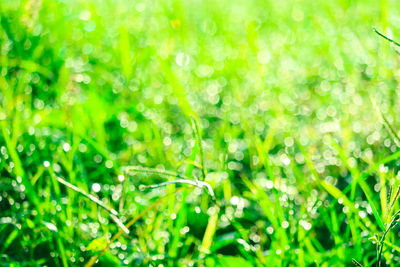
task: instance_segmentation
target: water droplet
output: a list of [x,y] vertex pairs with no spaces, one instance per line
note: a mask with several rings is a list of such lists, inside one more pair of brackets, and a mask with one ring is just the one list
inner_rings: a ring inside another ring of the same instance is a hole
[[63,146],[63,150],[66,152],[68,152],[70,149],[71,148],[69,143],[64,143]]
[[268,234],[272,234],[274,231],[273,227],[269,226],[270,227],[266,227],[268,228],[266,229]]
[[176,59],[176,63],[180,66],[184,66],[188,65],[190,61],[190,57],[187,55],[181,52],[177,54]]
[[195,208],[195,212],[199,214],[201,211],[200,207],[196,206]]
[[230,201],[232,205],[237,205],[239,202],[239,198],[237,196],[233,196]]
[[108,168],[112,168],[113,166],[113,162],[111,160],[107,160],[105,163],[105,166]]
[[101,188],[100,184],[96,183],[95,182],[92,186],[92,190],[97,193],[98,192],[102,189]]

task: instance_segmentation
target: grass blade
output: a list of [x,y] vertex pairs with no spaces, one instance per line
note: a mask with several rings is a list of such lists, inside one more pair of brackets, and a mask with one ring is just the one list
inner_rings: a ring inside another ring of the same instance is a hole
[[92,195],[87,193],[81,189],[59,177],[57,177],[57,181],[58,181],[66,186],[71,189],[83,195],[88,198],[95,203],[106,210],[110,213],[110,216],[113,220],[125,233],[129,234],[129,232],[128,228],[124,226],[124,225],[117,216],[118,212],[114,209],[109,207],[103,202],[96,197]]
[[192,126],[197,144],[199,149],[199,153],[202,169],[201,167],[202,175],[203,175],[202,179],[205,180],[207,173],[204,157],[204,153],[203,148],[201,135],[200,130],[200,128],[196,119],[192,116],[191,118],[192,122]]
[[400,43],[399,43],[392,39],[386,36],[380,32],[375,28],[373,28],[373,31],[380,36],[391,43],[399,47],[400,47]]

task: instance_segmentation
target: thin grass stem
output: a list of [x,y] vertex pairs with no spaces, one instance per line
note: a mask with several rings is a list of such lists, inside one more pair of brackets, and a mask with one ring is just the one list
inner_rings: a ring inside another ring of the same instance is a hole
[[128,173],[126,174],[131,174],[139,173],[149,175],[155,175],[167,177],[171,177],[179,179],[191,180],[189,178],[184,175],[181,175],[177,173],[169,171],[155,169],[151,168],[147,168],[138,166],[127,166],[122,168],[123,172]]
[[192,127],[194,132],[195,138],[199,148],[199,154],[202,168],[201,168],[203,179],[204,180],[205,180],[207,173],[204,157],[204,152],[202,144],[202,140],[199,126],[196,119],[192,116],[191,118],[192,122]]
[[353,264],[359,267],[363,267],[363,265],[353,258],[352,261]]
[[129,230],[124,225],[121,220],[117,217],[118,213],[115,209],[109,207],[103,202],[96,197],[88,193],[74,185],[68,182],[60,177],[57,177],[57,181],[61,183],[71,189],[83,195],[103,208],[109,212],[112,219],[117,225],[119,227],[126,233],[129,234]]
[[400,47],[400,43],[397,42],[390,38],[386,36],[380,32],[375,28],[373,28],[373,31],[380,36],[391,43],[399,47]]
[[184,179],[180,179],[178,180],[170,181],[152,185],[141,185],[140,188],[141,190],[148,189],[148,188],[153,189],[169,185],[170,184],[189,184],[198,187],[202,189],[205,187],[206,187],[209,195],[213,198],[215,198],[215,195],[212,188],[207,182],[199,181],[195,181]]
[[382,262],[381,261],[383,250],[385,239],[387,235],[392,228],[398,224],[399,220],[398,215],[399,217],[400,211],[399,209],[392,217],[392,219],[389,225],[382,236],[382,237],[379,242],[378,247],[377,259],[378,265],[380,267],[382,266]]
[[[131,227],[131,226],[148,212],[153,209],[166,198],[173,194],[175,194],[180,191],[184,189],[182,188],[177,188],[174,192],[165,195],[156,200],[152,205],[148,207],[140,213],[135,217],[130,220],[126,225],[127,228]],[[111,243],[113,242],[122,235],[124,231],[120,230],[110,239],[110,240],[105,247],[100,253],[93,256],[90,259],[86,264],[85,267],[91,267],[98,261],[99,257],[105,254],[110,247]]]

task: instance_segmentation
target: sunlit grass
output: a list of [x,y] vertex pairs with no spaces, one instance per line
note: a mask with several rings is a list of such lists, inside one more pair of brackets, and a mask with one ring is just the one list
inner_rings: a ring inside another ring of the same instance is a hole
[[98,1],[2,0],[0,4],[0,244],[1,264],[8,266],[113,266],[118,265],[169,266],[383,266],[399,262],[398,202],[400,179],[398,104],[399,63],[396,42],[400,40],[399,19],[395,11],[400,7],[397,1],[194,1]]

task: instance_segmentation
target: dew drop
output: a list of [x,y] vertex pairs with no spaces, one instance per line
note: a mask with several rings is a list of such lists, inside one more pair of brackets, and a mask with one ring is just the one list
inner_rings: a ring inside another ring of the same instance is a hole
[[96,183],[95,182],[92,186],[93,191],[97,193],[98,192],[102,189],[101,188],[100,184]]

